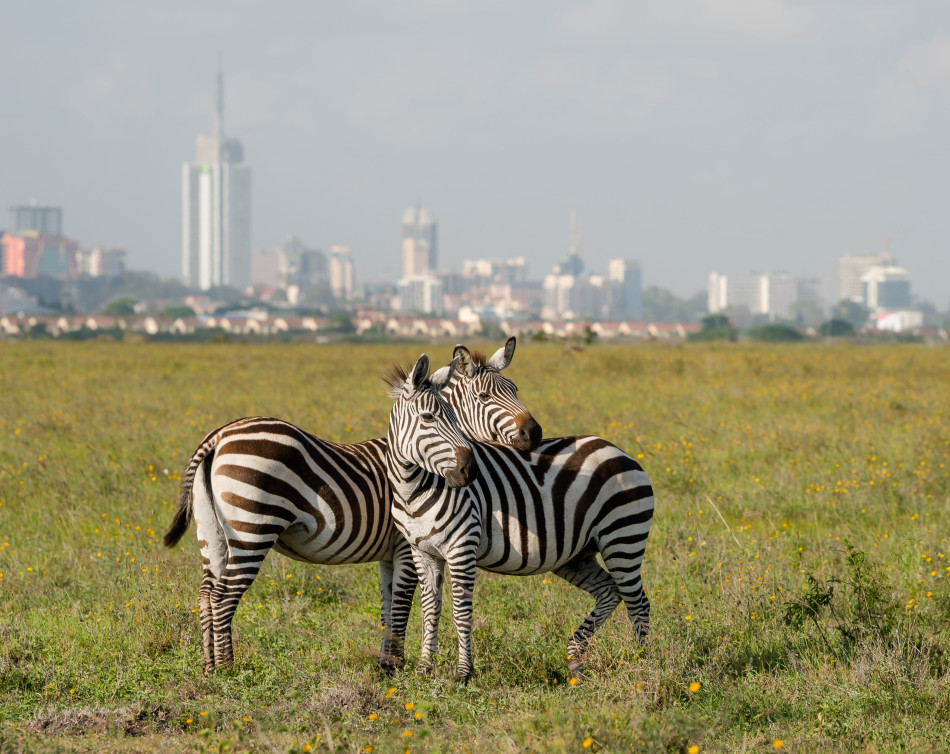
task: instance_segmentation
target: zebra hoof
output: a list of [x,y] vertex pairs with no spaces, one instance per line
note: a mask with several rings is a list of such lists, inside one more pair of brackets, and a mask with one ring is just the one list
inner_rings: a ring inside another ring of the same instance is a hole
[[379,666],[383,672],[390,676],[393,675],[404,667],[404,660],[401,658],[391,654],[389,655],[381,655],[378,661]]
[[573,678],[580,679],[586,677],[586,665],[582,660],[568,663],[568,668]]
[[457,684],[463,686],[467,686],[473,675],[472,671],[463,672],[459,670],[456,680]]
[[421,663],[419,666],[417,671],[420,676],[427,678],[433,678],[435,674],[435,670],[434,663]]

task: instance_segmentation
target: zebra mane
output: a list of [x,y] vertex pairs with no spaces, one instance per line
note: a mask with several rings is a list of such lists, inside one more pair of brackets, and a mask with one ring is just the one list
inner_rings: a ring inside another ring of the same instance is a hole
[[473,366],[480,367],[484,367],[487,363],[489,358],[484,352],[477,350],[471,350],[471,359]]
[[383,374],[381,378],[389,387],[388,395],[394,399],[402,396],[402,391],[408,378],[408,373],[406,369],[399,364],[393,363],[388,371]]

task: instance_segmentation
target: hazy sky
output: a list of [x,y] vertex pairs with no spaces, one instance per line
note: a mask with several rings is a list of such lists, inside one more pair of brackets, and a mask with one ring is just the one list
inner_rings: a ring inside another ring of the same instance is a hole
[[181,2],[177,1],[0,2],[4,31],[0,95],[0,227],[6,224],[5,206],[32,200],[64,206],[65,231],[85,244],[125,246],[131,267],[180,274],[180,165],[193,158],[195,134],[212,129],[217,52],[225,56],[227,133],[241,138],[254,173],[253,244],[275,246],[294,233],[315,247],[350,244],[360,280],[397,276],[399,218],[419,192],[440,223],[440,265],[460,267],[465,257],[525,255],[532,277],[541,277],[568,249],[569,212],[578,210],[587,266],[603,271],[609,257],[637,258],[643,265],[644,281],[687,295],[704,288],[709,270],[737,274],[774,269],[825,276],[832,293],[838,255],[879,249],[886,235],[899,262],[910,269],[915,292],[946,308],[950,297],[950,2],[934,1],[624,0],[509,2],[502,0],[405,0],[398,2]]

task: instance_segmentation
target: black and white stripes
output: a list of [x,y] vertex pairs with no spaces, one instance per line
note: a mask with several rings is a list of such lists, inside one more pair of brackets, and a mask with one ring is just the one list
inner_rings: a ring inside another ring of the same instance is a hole
[[[639,639],[646,635],[649,625],[649,602],[641,584],[640,569],[654,509],[653,488],[639,464],[611,443],[594,435],[545,440],[532,454],[501,446],[472,443],[477,474],[470,487],[450,489],[432,477],[422,480],[406,475],[398,434],[402,431],[395,410],[389,436],[389,471],[394,493],[393,516],[397,527],[411,545],[422,591],[424,633],[421,658],[425,667],[431,665],[436,645],[444,566],[448,565],[453,587],[453,611],[459,642],[458,678],[465,683],[472,674],[470,631],[476,566],[497,573],[523,575],[552,572],[591,594],[596,605],[569,642],[568,653],[575,667],[594,632],[622,600]],[[424,488],[426,480],[432,484],[431,491]]]
[[[386,440],[382,438],[349,445],[327,442],[277,418],[257,417],[241,419],[217,429],[203,439],[183,474],[177,513],[164,542],[169,547],[176,545],[194,516],[204,572],[199,592],[205,673],[233,664],[231,623],[243,594],[253,582],[271,548],[300,561],[325,564],[379,562],[381,585],[382,663],[389,665],[401,664],[403,638],[417,578],[408,544],[395,530],[391,516],[391,494],[386,467]],[[540,429],[516,397],[513,385],[498,372],[509,363],[514,347],[513,338],[494,356],[497,366],[475,365],[479,382],[464,374],[441,387],[450,401],[464,402],[469,425],[482,428],[486,441],[502,435],[530,448],[537,442]],[[489,400],[471,400],[466,397],[475,391],[489,394]],[[474,357],[459,345],[456,362]]]

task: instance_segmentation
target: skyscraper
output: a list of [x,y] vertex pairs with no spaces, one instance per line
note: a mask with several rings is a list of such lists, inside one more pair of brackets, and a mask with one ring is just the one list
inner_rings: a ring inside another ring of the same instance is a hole
[[640,264],[636,261],[621,259],[609,260],[607,285],[608,289],[608,314],[610,318],[636,319],[642,316],[642,280]]
[[10,225],[8,231],[13,234],[17,234],[27,231],[34,231],[38,233],[62,236],[62,211],[61,207],[45,206],[38,206],[34,203],[27,205],[10,207],[9,211]]
[[340,245],[332,246],[329,264],[329,278],[332,295],[338,299],[351,299],[355,291],[355,280],[354,267],[349,247]]
[[251,168],[243,164],[243,148],[240,140],[224,138],[224,107],[223,74],[219,68],[217,83],[217,100],[215,132],[213,136],[199,135],[196,140],[196,161],[182,165],[182,273],[184,284],[204,290],[223,285],[244,289],[251,281]]
[[881,254],[848,255],[839,258],[838,273],[838,301],[848,300],[855,301],[861,301],[864,295],[862,284],[862,278],[872,267],[893,265],[893,260],[886,245],[884,250]]
[[421,207],[421,199],[415,207],[407,209],[403,216],[400,227],[401,277],[406,278],[423,275],[436,271],[438,258],[437,225],[428,209]]

